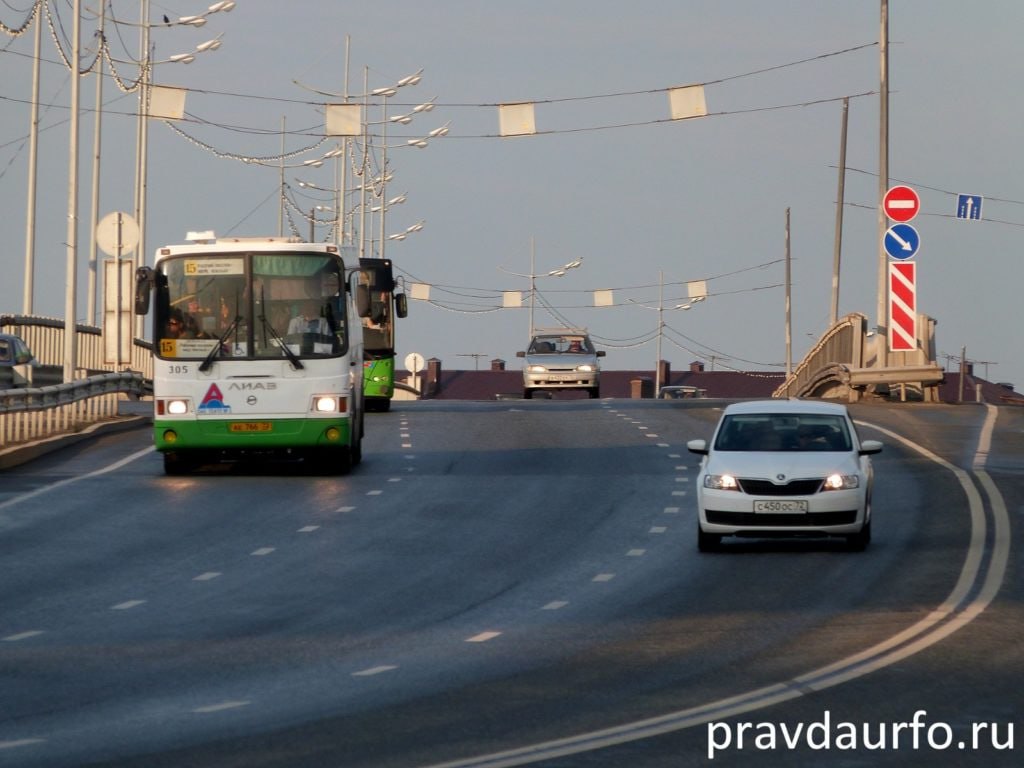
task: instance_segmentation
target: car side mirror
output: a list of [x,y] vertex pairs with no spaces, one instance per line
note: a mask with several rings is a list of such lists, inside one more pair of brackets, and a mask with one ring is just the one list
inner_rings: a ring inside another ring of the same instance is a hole
[[687,442],[687,449],[692,453],[700,455],[707,455],[709,452],[706,439],[695,439]]
[[860,455],[871,455],[880,453],[883,449],[883,445],[880,441],[872,440],[864,440],[861,444],[858,453]]
[[606,351],[602,350],[600,350],[596,352],[596,356],[598,357],[602,357],[606,356]]
[[517,351],[516,353],[516,357],[520,358],[524,358],[526,353],[524,352],[526,351]]

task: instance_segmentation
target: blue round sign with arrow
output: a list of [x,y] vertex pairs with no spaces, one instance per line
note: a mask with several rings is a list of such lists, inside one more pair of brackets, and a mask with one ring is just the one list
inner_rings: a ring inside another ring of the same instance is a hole
[[920,238],[916,229],[909,224],[903,223],[892,224],[886,232],[883,239],[884,248],[890,257],[901,260],[909,259],[916,255],[920,247]]

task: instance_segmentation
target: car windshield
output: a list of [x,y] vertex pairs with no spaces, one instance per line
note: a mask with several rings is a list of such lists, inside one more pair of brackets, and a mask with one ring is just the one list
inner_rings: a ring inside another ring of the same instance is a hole
[[852,440],[845,420],[842,416],[825,414],[788,414],[753,413],[726,415],[718,431],[713,448],[717,451],[822,451],[847,452],[852,449]]
[[552,335],[534,337],[529,349],[529,354],[594,354],[594,350],[588,337],[583,335]]

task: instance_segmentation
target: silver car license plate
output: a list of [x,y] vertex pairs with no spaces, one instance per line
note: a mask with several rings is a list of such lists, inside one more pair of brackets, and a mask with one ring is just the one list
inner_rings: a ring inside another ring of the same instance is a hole
[[805,500],[754,500],[754,513],[808,513],[808,502]]

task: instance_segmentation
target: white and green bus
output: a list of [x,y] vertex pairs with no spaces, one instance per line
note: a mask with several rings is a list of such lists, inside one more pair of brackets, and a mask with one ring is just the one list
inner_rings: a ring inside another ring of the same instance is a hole
[[256,458],[298,460],[322,473],[345,473],[360,461],[364,419],[362,317],[369,313],[369,293],[357,265],[345,265],[335,245],[305,243],[286,238],[215,238],[212,233],[190,233],[190,243],[158,248],[153,268],[141,267],[136,278],[136,313],[147,314],[152,306],[155,446],[163,455],[166,474],[184,474],[206,462]]

